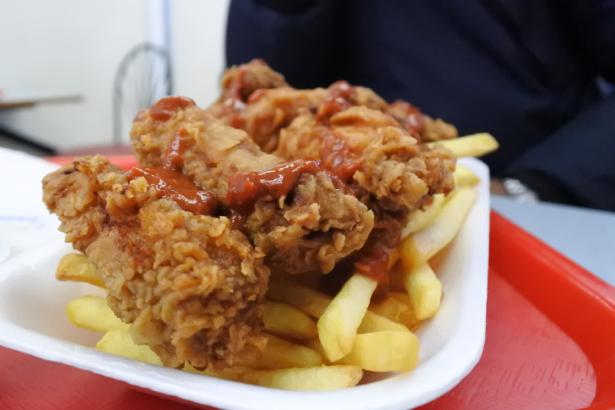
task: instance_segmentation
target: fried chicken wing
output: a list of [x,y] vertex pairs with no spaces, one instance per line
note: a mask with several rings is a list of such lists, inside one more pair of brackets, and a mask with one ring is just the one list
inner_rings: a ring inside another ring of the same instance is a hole
[[[141,164],[150,167],[160,167],[174,163],[178,170],[193,179],[198,186],[207,188],[221,201],[223,211],[233,216],[254,244],[265,252],[269,266],[276,272],[289,273],[330,272],[337,262],[363,246],[372,229],[374,221],[373,213],[354,196],[347,192],[338,179],[322,168],[317,161],[285,161],[277,156],[263,152],[243,130],[234,129],[217,120],[189,100],[179,97],[167,97],[138,116],[131,132],[132,143]],[[174,103],[174,110],[166,110]]]
[[304,90],[295,89],[288,85],[281,74],[275,72],[262,61],[257,59],[245,64],[229,68],[223,77],[221,98],[207,110],[233,127],[244,129],[262,149],[270,153],[278,147],[279,131],[286,127],[298,116],[307,112],[318,113],[320,117],[326,117],[351,106],[362,106],[382,111],[390,115],[414,137],[423,142],[454,138],[458,135],[455,127],[440,119],[434,119],[409,103],[399,100],[389,104],[369,88],[351,85],[344,81],[337,81],[327,88],[319,88]]
[[230,69],[224,74],[221,98],[208,109],[200,109],[189,97],[165,97],[136,117],[129,137],[140,165],[124,173],[100,156],[82,158],[46,176],[43,181],[44,201],[51,212],[58,215],[66,240],[95,264],[107,288],[107,303],[119,318],[130,325],[133,341],[150,346],[166,366],[231,367],[264,347],[266,340],[261,333],[263,304],[270,274],[330,273],[325,278],[333,286],[356,271],[386,285],[390,267],[396,261],[403,223],[412,211],[429,203],[435,193],[448,193],[453,187],[454,157],[445,149],[424,142],[456,137],[456,128],[439,119],[433,119],[403,100],[389,104],[370,89],[339,81],[326,88],[296,90],[260,59]]
[[422,145],[403,128],[390,116],[380,111],[361,106],[353,106],[331,116],[326,123],[321,123],[315,115],[307,114],[298,117],[286,128],[281,131],[277,154],[285,158],[319,159],[334,172],[371,196],[372,203],[385,210],[412,210],[424,204],[434,193],[449,192],[453,187],[452,173],[456,162],[447,150],[439,148],[428,148]]
[[[101,156],[80,159],[46,176],[43,181],[44,200],[49,209],[59,217],[68,242],[81,251],[96,265],[108,289],[108,304],[124,322],[131,323],[132,338],[138,343],[149,345],[167,366],[180,367],[187,363],[197,368],[211,366],[229,366],[236,362],[244,350],[263,347],[265,340],[260,334],[262,304],[267,286],[269,274],[262,251],[252,246],[244,234],[232,227],[229,218],[196,214],[183,209],[192,206],[186,191],[162,191],[142,175],[121,172]],[[174,195],[184,195],[185,202],[178,201]]]
[[249,96],[255,91],[261,89],[270,89],[288,86],[283,75],[273,70],[261,59],[253,59],[250,63],[232,67],[226,70],[222,79],[222,85],[223,93],[218,101],[223,103],[230,99],[234,99],[238,101],[246,101]]
[[[441,120],[434,120],[410,104],[400,101],[389,104],[368,88],[354,87],[343,81],[336,82],[327,89],[296,90],[285,84],[272,88],[273,81],[249,82],[243,88],[239,77],[235,77],[234,90],[244,90],[232,94],[225,91],[218,104],[232,105],[230,99],[239,98],[236,110],[221,112],[216,104],[208,110],[211,114],[245,130],[264,149],[288,160],[302,159],[321,160],[323,165],[343,180],[354,186],[357,195],[370,202],[369,207],[396,211],[411,210],[428,203],[433,194],[451,191],[453,183],[454,158],[443,148],[428,148],[420,142],[455,137],[457,129]],[[229,73],[241,72],[245,74],[264,70],[262,61],[255,61],[230,69]],[[223,82],[223,89],[228,90],[228,84]]]

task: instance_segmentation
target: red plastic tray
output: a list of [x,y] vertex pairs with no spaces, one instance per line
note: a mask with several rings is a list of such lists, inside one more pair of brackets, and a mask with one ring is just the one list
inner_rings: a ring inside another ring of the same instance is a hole
[[[487,312],[487,334],[483,356],[474,370],[452,391],[422,408],[427,409],[575,409],[588,407],[595,410],[615,409],[615,289],[496,213],[491,214],[489,290]],[[44,361],[0,347],[0,409],[75,409],[92,408],[119,409],[180,409],[188,405],[137,391],[125,384],[66,366]],[[135,162],[132,158],[122,158],[118,165],[126,167]]]
[[590,273],[495,212],[491,216],[489,275],[486,342],[482,358],[474,370],[452,391],[422,408],[427,409],[574,409],[584,408],[599,409],[615,409],[615,288]]

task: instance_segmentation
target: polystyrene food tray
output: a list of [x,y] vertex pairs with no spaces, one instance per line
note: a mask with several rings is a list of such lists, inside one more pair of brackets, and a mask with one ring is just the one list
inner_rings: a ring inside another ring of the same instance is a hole
[[386,379],[347,389],[328,392],[290,392],[248,385],[136,362],[96,351],[92,347],[100,336],[84,330],[74,328],[65,317],[64,306],[74,297],[97,292],[92,287],[81,284],[56,282],[54,272],[60,257],[71,249],[61,242],[50,243],[43,249],[37,249],[14,259],[0,267],[0,345],[48,360],[62,363],[113,378],[150,391],[192,402],[225,408],[246,409],[313,409],[317,408],[356,409],[392,409],[413,407],[429,402],[453,388],[474,366],[480,357],[484,345],[487,286],[489,221],[489,177],[487,167],[477,159],[459,161],[474,171],[481,179],[478,198],[457,238],[446,250],[437,270],[443,284],[444,297],[440,311],[435,318],[425,323],[417,333],[421,341],[420,362],[413,372],[395,375]]

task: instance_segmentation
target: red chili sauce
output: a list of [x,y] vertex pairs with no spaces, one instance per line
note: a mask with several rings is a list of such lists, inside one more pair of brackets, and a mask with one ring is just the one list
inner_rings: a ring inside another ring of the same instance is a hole
[[189,134],[185,128],[181,128],[176,133],[171,143],[163,155],[162,167],[171,170],[178,170],[182,168],[184,163],[184,155],[186,150],[193,145],[193,141],[190,137]]
[[243,102],[244,99],[242,94],[243,94],[244,83],[245,69],[241,68],[236,71],[235,75],[231,77],[228,83],[224,84],[225,89],[224,94],[227,100],[230,99],[237,100]]
[[354,90],[348,82],[344,81],[337,81],[328,88],[329,94],[326,100],[320,107],[317,113],[317,118],[320,122],[326,120],[335,114],[349,108],[353,105],[351,101],[352,101],[354,94]]
[[394,261],[392,258],[395,250],[382,245],[375,245],[366,250],[364,254],[356,261],[354,266],[356,271],[380,283],[388,283],[388,273]]
[[163,98],[156,102],[150,109],[150,115],[154,120],[163,122],[169,120],[174,114],[178,110],[193,106],[196,104],[192,99],[186,97],[178,96],[172,96]]
[[361,162],[343,140],[336,135],[334,131],[323,127],[320,135],[321,141],[320,156],[322,167],[328,170],[340,179],[343,183],[348,183],[360,166]]
[[256,102],[264,96],[268,90],[269,89],[258,89],[254,91],[253,91],[248,98],[247,103],[251,104]]
[[210,215],[216,210],[218,202],[214,195],[208,191],[199,189],[188,176],[184,175],[179,171],[183,165],[183,158],[185,151],[189,148],[192,143],[187,131],[183,128],[176,133],[174,138],[164,154],[161,167],[153,168],[144,168],[134,167],[128,174],[128,179],[133,179],[139,177],[144,177],[149,184],[155,189],[160,197],[167,198],[175,202],[183,209],[192,213]]
[[198,189],[194,184],[190,178],[175,170],[163,168],[142,168],[134,167],[128,174],[129,179],[133,179],[139,177],[144,177],[150,185],[158,192],[160,196],[174,201],[183,209],[192,213],[209,215],[213,213],[217,206],[217,200],[210,192]]
[[228,188],[226,200],[228,206],[237,213],[246,213],[251,211],[257,199],[265,195],[270,195],[274,199],[278,199],[286,195],[293,189],[301,175],[305,173],[315,173],[321,170],[319,161],[297,160],[285,163],[269,170],[258,172],[254,172],[238,173],[231,175],[228,181]]
[[424,127],[424,116],[419,108],[401,100],[397,100],[390,105],[388,111],[393,117],[397,119],[400,123],[411,135],[420,137]]
[[232,77],[228,83],[224,84],[225,89],[224,94],[225,99],[223,103],[224,115],[227,117],[229,125],[235,128],[242,128],[245,122],[240,113],[245,109],[245,103],[243,94],[244,90],[244,83],[245,69],[239,69],[239,71]]

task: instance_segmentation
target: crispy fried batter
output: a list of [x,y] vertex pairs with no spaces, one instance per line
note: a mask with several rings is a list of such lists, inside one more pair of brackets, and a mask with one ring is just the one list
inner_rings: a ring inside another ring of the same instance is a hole
[[298,158],[319,159],[331,154],[323,150],[323,145],[329,139],[333,138],[335,142],[346,147],[343,153],[345,160],[358,164],[352,176],[352,183],[369,193],[381,208],[388,210],[411,210],[424,204],[432,194],[443,192],[448,193],[453,187],[452,173],[456,161],[448,151],[440,148],[430,149],[420,144],[390,116],[382,112],[360,106],[354,106],[333,115],[326,124],[320,123],[314,115],[306,114],[296,118],[290,126],[281,131],[277,154],[286,158]]
[[[457,137],[456,128],[439,119],[434,120],[406,102],[399,101],[389,104],[368,88],[351,86],[343,81],[336,82],[327,89],[297,90],[285,84],[272,89],[273,81],[250,82],[243,87],[240,80],[233,82],[235,89],[245,90],[234,95],[240,99],[234,110],[221,111],[217,103],[208,110],[211,114],[245,130],[262,147],[288,160],[299,159],[320,159],[341,176],[351,180],[357,194],[370,206],[392,211],[408,211],[427,204],[434,193],[448,193],[453,187],[452,173],[456,160],[443,148],[430,149],[420,142]],[[263,63],[254,61],[235,68],[250,77],[247,73],[263,71]],[[223,95],[229,99],[228,84],[223,82]],[[269,69],[269,75],[275,72]]]
[[[252,242],[266,253],[268,263],[273,270],[285,273],[330,272],[338,261],[363,246],[373,227],[373,213],[357,199],[336,186],[336,179],[326,172],[319,171],[315,173],[305,173],[300,176],[296,185],[287,196],[278,199],[268,195],[260,196],[245,219],[244,228]],[[284,163],[280,157],[262,152],[244,131],[231,128],[210,116],[206,111],[193,105],[179,108],[165,121],[158,120],[152,110],[144,111],[135,121],[131,134],[133,145],[140,162],[146,166],[155,167],[163,165],[166,152],[177,138],[182,139],[185,149],[180,170],[193,179],[197,185],[211,190],[224,204],[228,205],[229,178],[238,173],[258,172],[271,169]]]
[[[359,264],[376,250],[388,252],[398,247],[403,221],[414,209],[427,205],[435,193],[448,193],[453,187],[454,158],[445,148],[429,148],[424,142],[456,137],[457,129],[441,120],[429,117],[412,105],[400,101],[389,104],[371,90],[340,81],[325,89],[297,90],[259,59],[226,71],[221,98],[208,110],[199,109],[192,100],[182,97],[166,97],[138,115],[131,132],[132,143],[142,168],[125,175],[101,157],[84,158],[47,176],[43,181],[44,199],[49,209],[60,217],[65,238],[97,265],[109,290],[108,302],[116,314],[131,325],[134,341],[150,345],[167,366],[229,366],[254,348],[263,348],[264,339],[260,334],[262,304],[270,272],[284,274],[332,271],[338,262]],[[210,205],[194,209],[163,191],[168,181],[147,179],[165,172],[186,184],[213,200]],[[206,211],[218,216],[198,214]]]
[[350,86],[346,81],[339,81],[326,88],[319,88],[304,90],[295,89],[288,85],[280,74],[275,72],[261,60],[252,60],[251,62],[230,68],[225,74],[222,83],[222,94],[218,101],[208,109],[214,116],[223,120],[234,127],[244,129],[262,149],[270,153],[277,148],[279,132],[286,127],[298,116],[308,112],[325,114],[330,117],[335,112],[321,112],[333,109],[338,111],[353,106],[363,106],[385,112],[391,116],[414,137],[423,142],[454,138],[458,135],[455,127],[441,119],[434,119],[409,103],[399,100],[389,104],[369,88],[358,86]]
[[262,303],[270,274],[263,260],[263,253],[252,245],[240,231],[232,229],[228,218],[193,214],[182,210],[175,202],[157,197],[158,193],[141,177],[130,180],[102,156],[81,159],[46,176],[43,182],[44,200],[50,210],[58,215],[62,222],[61,229],[75,248],[85,253],[101,273],[108,291],[108,304],[123,321],[131,323],[133,339],[138,343],[147,344],[159,355],[166,366],[178,367],[187,362],[198,368],[233,364],[244,350],[263,346],[264,338],[260,336]]
[[223,102],[231,98],[244,101],[255,91],[259,89],[267,89],[288,86],[283,75],[274,71],[261,59],[253,59],[250,63],[231,67],[225,71],[222,80],[222,85],[224,92],[219,101]]
[[397,100],[385,108],[384,111],[392,116],[405,128],[413,135],[419,137],[420,141],[427,142],[456,138],[458,134],[457,130],[453,125],[446,122],[439,118],[435,119],[423,113],[416,107],[404,101]]

